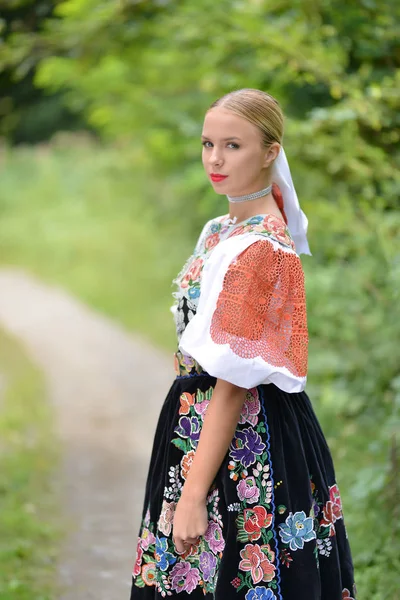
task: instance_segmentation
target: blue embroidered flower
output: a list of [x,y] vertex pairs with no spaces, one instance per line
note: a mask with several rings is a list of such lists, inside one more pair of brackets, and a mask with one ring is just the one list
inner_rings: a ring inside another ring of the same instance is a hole
[[267,588],[258,586],[254,589],[250,589],[245,596],[245,600],[277,600],[275,595],[270,588]]
[[188,295],[190,299],[195,299],[199,297],[200,295],[200,286],[192,286],[194,287],[190,287],[188,291]]
[[168,552],[168,539],[164,537],[160,539],[157,535],[156,542],[156,546],[155,555],[157,566],[161,571],[167,571],[168,567],[176,562],[176,558],[173,554]]
[[288,544],[291,550],[294,551],[298,549],[303,549],[304,545],[304,542],[310,541],[316,538],[316,533],[313,529],[314,523],[314,519],[311,517],[306,517],[305,511],[300,511],[302,512],[290,513],[286,519],[285,524],[279,524],[280,529],[279,534],[283,543]]
[[255,225],[260,223],[262,222],[264,217],[262,216],[255,216],[251,218],[247,221],[247,224]]
[[261,440],[260,436],[253,428],[247,428],[242,431],[238,431],[230,447],[230,455],[235,461],[240,462],[246,468],[253,464],[256,460],[256,457],[262,454],[265,448],[265,444]]
[[210,229],[212,233],[216,233],[220,231],[221,227],[221,224],[219,223],[212,223]]

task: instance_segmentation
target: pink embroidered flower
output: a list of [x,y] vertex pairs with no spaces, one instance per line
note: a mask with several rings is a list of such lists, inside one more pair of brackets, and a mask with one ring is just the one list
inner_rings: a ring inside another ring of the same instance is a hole
[[205,539],[208,543],[211,550],[216,554],[223,551],[225,547],[225,540],[224,540],[221,528],[217,523],[213,521],[209,521],[208,527],[204,536]]
[[292,240],[288,234],[286,226],[284,222],[279,218],[274,215],[267,215],[264,220],[263,224],[266,230],[271,232],[277,240],[287,245],[292,245]]
[[239,500],[242,501],[247,500],[247,504],[253,504],[258,502],[259,498],[260,492],[258,488],[254,477],[247,477],[239,482],[237,486],[237,492]]
[[133,568],[132,574],[135,578],[136,577],[140,574],[141,570],[141,565],[143,553],[143,550],[141,546],[141,539],[139,536],[138,540],[136,554],[136,559]]
[[342,592],[342,600],[354,600],[354,598],[350,595],[350,591],[346,588],[344,588]]
[[149,508],[148,508],[145,515],[144,522],[145,527],[148,527],[150,523],[150,512]]
[[181,561],[175,565],[171,571],[170,578],[171,576],[171,584],[172,590],[178,593],[183,591],[190,593],[196,588],[200,580],[200,574],[198,568],[192,568],[189,562]]
[[190,282],[196,282],[200,277],[201,272],[203,267],[203,261],[201,258],[197,258],[189,264],[185,273],[181,279],[180,283],[180,287],[184,289],[188,287]]
[[176,506],[176,502],[168,502],[164,499],[162,506],[162,508],[158,523],[158,528],[164,535],[168,536],[171,534],[172,528],[173,519]]
[[260,547],[258,544],[246,544],[245,548],[239,552],[242,559],[239,565],[239,569],[246,571],[250,571],[253,582],[256,584],[262,581],[268,582],[273,580],[276,568],[269,559],[267,554],[270,554],[270,550],[269,545],[264,545]]
[[148,550],[149,546],[155,543],[156,539],[153,533],[152,533],[146,528],[144,528],[142,532],[141,545],[144,550]]
[[282,232],[274,233],[274,238],[275,236],[276,240],[286,245],[287,245],[291,246],[292,244],[291,238],[283,231]]
[[219,242],[220,237],[218,233],[213,233],[206,238],[205,242],[205,246],[206,250],[210,250],[216,246]]
[[182,278],[179,284],[182,289],[186,289],[189,285],[190,280],[191,278],[190,273],[186,273]]
[[260,411],[260,403],[257,388],[253,388],[247,392],[244,404],[243,405],[239,421],[240,424],[243,424],[247,422],[254,426],[258,424],[258,415]]
[[188,273],[190,275],[191,279],[193,282],[199,279],[202,269],[203,265],[203,261],[200,257],[194,260],[194,261],[190,266]]
[[241,225],[233,230],[231,234],[227,237],[233,237],[246,233],[251,230],[253,229],[252,225]]
[[201,416],[205,416],[203,415],[205,414],[209,404],[209,400],[204,400],[201,402],[195,403],[194,405],[194,409],[197,414]]

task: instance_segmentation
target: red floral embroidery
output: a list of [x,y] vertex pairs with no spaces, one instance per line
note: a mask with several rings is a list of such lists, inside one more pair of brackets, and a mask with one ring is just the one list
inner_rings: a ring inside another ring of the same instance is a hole
[[261,506],[257,506],[253,508],[245,509],[243,514],[244,520],[243,528],[249,535],[249,541],[254,541],[258,540],[261,536],[261,529],[267,528],[272,524],[273,514],[268,514],[265,508]]
[[240,586],[241,582],[239,578],[237,576],[236,579],[235,577],[231,583],[233,587],[237,589]]
[[183,479],[187,479],[186,478],[189,472],[194,459],[195,453],[192,449],[186,454],[184,455],[181,461],[181,475]]
[[210,250],[216,246],[219,242],[220,241],[220,237],[218,233],[213,233],[206,238],[205,242],[205,246],[206,250]]
[[250,571],[252,579],[255,584],[261,581],[268,582],[274,578],[276,568],[272,563],[275,557],[275,553],[271,551],[270,546],[268,545],[259,546],[258,544],[246,544],[245,548],[239,552],[242,559],[239,565],[239,569],[246,571]]
[[337,484],[329,487],[330,500],[328,500],[323,509],[323,517],[321,521],[321,526],[329,526],[330,530],[329,532],[330,536],[335,535],[335,530],[334,523],[339,519],[343,518],[342,509],[342,504],[339,490]]
[[342,509],[342,504],[339,489],[336,483],[335,485],[329,487],[330,501],[332,501],[340,510],[341,511]]

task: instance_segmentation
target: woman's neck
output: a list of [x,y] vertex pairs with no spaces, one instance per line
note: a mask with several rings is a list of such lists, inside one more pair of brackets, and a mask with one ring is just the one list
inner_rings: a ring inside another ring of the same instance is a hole
[[235,204],[236,203],[229,202],[229,217],[237,222],[241,222],[259,214],[272,214],[283,220],[283,216],[271,192],[269,194],[258,199]]

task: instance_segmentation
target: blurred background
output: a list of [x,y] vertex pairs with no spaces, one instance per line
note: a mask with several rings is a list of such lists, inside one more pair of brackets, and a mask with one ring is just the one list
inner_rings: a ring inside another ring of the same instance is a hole
[[[234,88],[253,87],[268,91],[280,101],[287,118],[284,144],[302,207],[309,219],[309,240],[313,257],[302,257],[306,275],[310,344],[308,391],[330,445],[343,498],[345,519],[354,557],[359,599],[390,600],[400,599],[400,476],[399,472],[400,354],[400,4],[395,0],[198,0],[68,0],[64,1],[2,0],[0,11],[0,258],[2,267],[16,266],[46,282],[54,284],[171,355],[176,344],[170,311],[172,280],[187,257],[205,220],[227,211],[222,199],[214,194],[202,171],[200,136],[205,109],[218,97]],[[34,506],[49,506],[58,515],[51,483],[58,450],[52,423],[52,407],[47,403],[42,374],[34,367],[18,341],[3,333],[0,337],[0,599],[54,599],[52,575],[60,537],[57,517],[45,523]]]

